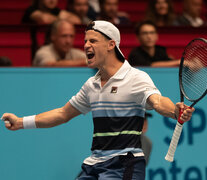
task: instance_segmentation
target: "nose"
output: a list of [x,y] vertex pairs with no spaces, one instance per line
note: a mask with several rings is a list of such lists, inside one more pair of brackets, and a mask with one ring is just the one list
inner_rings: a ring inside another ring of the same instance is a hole
[[86,50],[91,47],[91,45],[89,41],[85,41],[84,48],[84,50]]

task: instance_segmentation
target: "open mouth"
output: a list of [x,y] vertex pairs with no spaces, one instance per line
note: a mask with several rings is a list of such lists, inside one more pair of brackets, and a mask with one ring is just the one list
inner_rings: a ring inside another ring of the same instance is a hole
[[91,52],[89,52],[88,54],[87,52],[87,57],[88,59],[92,59],[93,58],[95,54]]

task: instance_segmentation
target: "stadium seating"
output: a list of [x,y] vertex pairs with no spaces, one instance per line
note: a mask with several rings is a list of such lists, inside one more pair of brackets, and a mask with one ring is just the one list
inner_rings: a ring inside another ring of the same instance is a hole
[[[8,56],[12,61],[14,66],[30,66],[35,44],[31,37],[30,30],[33,29],[34,31],[34,27],[23,25],[21,23],[21,19],[26,8],[30,5],[30,1],[20,0],[10,0],[8,1],[1,1],[0,6],[0,56]],[[159,28],[159,35],[160,33],[158,44],[166,46],[169,53],[171,55],[175,58],[180,58],[183,50],[189,41],[196,37],[203,37],[207,38],[206,28],[188,28],[188,29],[180,27],[178,28],[172,27],[166,28]],[[131,20],[135,22],[140,20],[144,17],[147,5],[147,0],[141,0],[137,1],[133,0],[120,0],[120,10],[128,12],[130,16]],[[134,31],[134,25],[130,26],[125,26],[119,27],[121,34],[122,41],[121,42],[121,49],[126,57],[128,57],[129,52],[136,46],[138,45]],[[84,26],[77,26],[76,37],[74,43],[77,48],[83,49],[84,41]],[[45,39],[45,33],[48,27],[38,27],[36,36],[37,40],[37,47],[43,44]],[[182,12],[182,2],[178,0],[174,0],[175,9],[177,13]],[[66,7],[66,0],[59,0],[59,7],[63,9]],[[206,9],[204,7],[203,14],[206,14]]]
[[30,66],[31,64],[31,45],[30,32],[30,28],[25,26],[19,25],[4,25],[6,26],[1,25],[0,28],[0,56],[6,56],[10,58],[12,60],[13,66]]

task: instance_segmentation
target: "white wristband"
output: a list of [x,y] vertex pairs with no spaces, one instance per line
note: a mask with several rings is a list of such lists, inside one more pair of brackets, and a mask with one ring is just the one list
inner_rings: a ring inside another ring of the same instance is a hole
[[26,129],[35,129],[36,127],[35,120],[35,116],[37,115],[32,115],[34,116],[27,116],[23,117],[23,128]]

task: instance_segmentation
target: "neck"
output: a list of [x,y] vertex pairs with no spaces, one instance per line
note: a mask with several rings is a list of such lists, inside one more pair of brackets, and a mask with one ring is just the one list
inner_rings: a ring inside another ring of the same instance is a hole
[[109,59],[111,60],[106,62],[108,63],[104,63],[106,64],[100,68],[99,67],[101,78],[102,87],[121,67],[123,64],[123,62],[122,62],[115,58],[116,59]]
[[144,47],[142,46],[141,48],[148,53],[151,57],[154,56],[155,52],[155,46],[151,47]]
[[59,51],[57,48],[56,50],[59,55],[61,59],[65,59],[66,53],[62,51]]

